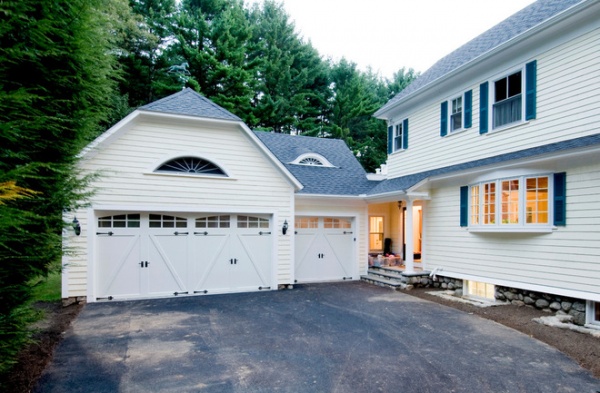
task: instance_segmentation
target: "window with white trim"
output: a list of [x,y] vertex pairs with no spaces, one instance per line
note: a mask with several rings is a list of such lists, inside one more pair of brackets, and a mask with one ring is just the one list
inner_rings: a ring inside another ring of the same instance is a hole
[[541,176],[523,176],[478,183],[470,186],[470,226],[511,226],[515,227],[519,226],[550,225],[550,196],[552,177],[548,175]]
[[493,85],[494,89],[493,118],[493,127],[496,128],[504,126],[508,124],[518,122],[523,119],[523,107],[524,103],[522,98],[523,86],[522,70],[518,71],[494,81]]
[[325,217],[323,221],[324,223],[324,228],[327,229],[337,229],[339,228],[344,229],[348,229],[352,227],[351,221],[347,219],[335,218]]
[[369,219],[369,250],[374,252],[379,251],[383,251],[384,229],[384,216],[370,216]]
[[393,143],[394,147],[394,151],[401,150],[403,149],[403,132],[404,132],[402,123],[399,123],[394,126],[394,141]]
[[155,171],[161,173],[188,174],[227,177],[227,174],[217,165],[207,160],[201,158],[188,156],[186,157],[180,157],[166,162],[159,166]]
[[463,128],[463,100],[462,95],[452,100],[451,101],[450,127],[450,131],[455,131]]

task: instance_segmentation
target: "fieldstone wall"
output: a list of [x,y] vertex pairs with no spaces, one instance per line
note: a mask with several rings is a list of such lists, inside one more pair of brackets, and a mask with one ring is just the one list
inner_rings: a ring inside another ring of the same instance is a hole
[[[585,300],[578,299],[567,297],[506,287],[496,286],[495,298],[500,301],[506,301],[518,306],[527,306],[536,308],[551,313],[562,315],[570,315],[574,324],[583,326],[586,322],[586,304]],[[463,296],[463,280],[440,276],[433,278],[429,278],[429,283],[425,284],[422,279],[421,286],[438,288],[454,291],[454,296],[460,297]]]
[[586,321],[586,303],[584,300],[524,290],[497,286],[495,296],[497,300],[508,301],[517,306],[531,306],[542,310],[548,312],[565,315],[572,315],[572,323],[583,326]]

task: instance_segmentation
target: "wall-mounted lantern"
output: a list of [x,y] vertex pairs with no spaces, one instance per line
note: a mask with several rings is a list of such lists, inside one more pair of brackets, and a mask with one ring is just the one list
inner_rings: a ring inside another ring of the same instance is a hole
[[288,228],[288,224],[287,220],[285,220],[282,227],[282,232],[284,236],[287,232]]
[[73,229],[76,236],[80,236],[81,232],[81,227],[79,222],[75,216],[72,222]]

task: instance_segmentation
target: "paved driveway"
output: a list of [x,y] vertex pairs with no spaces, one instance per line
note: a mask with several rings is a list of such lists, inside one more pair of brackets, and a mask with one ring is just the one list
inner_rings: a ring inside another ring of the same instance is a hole
[[600,389],[600,382],[560,352],[521,333],[484,319],[400,293],[358,282],[304,286],[284,291],[90,304],[86,306],[61,344],[35,391],[40,392],[428,392],[559,392],[594,393]]

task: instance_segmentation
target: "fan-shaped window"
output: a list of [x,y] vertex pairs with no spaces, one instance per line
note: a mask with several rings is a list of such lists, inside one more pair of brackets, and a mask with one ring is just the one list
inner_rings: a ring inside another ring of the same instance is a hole
[[181,157],[169,161],[163,164],[156,169],[155,172],[177,173],[182,174],[186,173],[189,174],[208,175],[221,176],[228,176],[221,168],[209,161],[195,157]]
[[334,167],[326,158],[321,155],[314,153],[310,153],[308,154],[303,154],[296,158],[291,164],[311,166],[330,167]]

